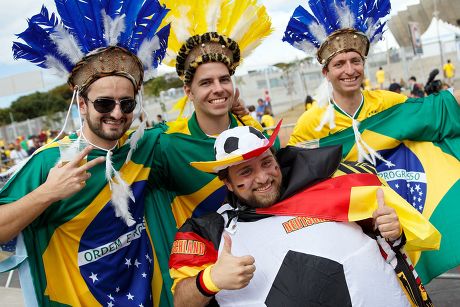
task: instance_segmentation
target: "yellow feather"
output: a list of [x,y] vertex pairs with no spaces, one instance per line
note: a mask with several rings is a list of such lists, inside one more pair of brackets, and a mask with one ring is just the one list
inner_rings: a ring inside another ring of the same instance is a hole
[[184,96],[177,101],[173,107],[169,112],[171,112],[179,110],[180,112],[178,116],[178,119],[181,118],[185,108],[188,98],[188,96]]
[[187,39],[191,36],[208,32],[215,31],[236,41],[239,45],[242,57],[247,56],[253,49],[259,45],[262,40],[272,32],[271,21],[264,6],[257,3],[257,0],[159,0],[170,10],[163,22],[163,24],[171,23],[171,33],[169,37],[167,56],[163,63],[171,66],[175,66],[175,58],[178,52]]

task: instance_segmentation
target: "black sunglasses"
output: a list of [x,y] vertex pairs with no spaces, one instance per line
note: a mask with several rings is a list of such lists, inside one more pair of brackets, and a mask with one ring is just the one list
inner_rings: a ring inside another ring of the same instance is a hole
[[[98,98],[93,101],[89,100],[91,99],[86,98],[86,100],[92,103],[93,103],[95,110],[100,113],[110,113],[115,107],[117,103],[116,99],[110,98]],[[133,112],[135,108],[137,103],[135,99],[133,98],[124,98],[117,101],[120,106],[122,113],[127,114]]]

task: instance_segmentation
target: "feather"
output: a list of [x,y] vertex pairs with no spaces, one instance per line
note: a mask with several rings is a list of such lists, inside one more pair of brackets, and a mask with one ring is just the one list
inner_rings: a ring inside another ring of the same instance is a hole
[[76,42],[75,37],[70,34],[62,25],[58,25],[53,33],[50,34],[50,38],[56,45],[61,55],[65,56],[69,59],[71,63],[75,65],[82,59],[84,55],[81,51],[77,41]]
[[112,205],[114,209],[116,217],[120,217],[129,227],[135,224],[135,221],[129,211],[130,198],[134,203],[134,197],[131,190],[129,186],[121,177],[119,173],[115,170],[115,180],[113,180],[111,185],[112,187],[112,192],[111,199]]
[[47,32],[48,33],[50,33],[58,24],[58,20],[53,12],[50,17],[47,8],[43,5],[40,13],[35,15],[30,18],[29,22],[37,25]]
[[120,14],[125,16],[125,30],[121,34],[119,41],[119,45],[120,45],[126,48],[130,46],[133,34],[133,29],[136,27],[137,17],[144,1],[134,0],[125,0],[121,9]]
[[13,57],[15,60],[20,59],[24,59],[33,63],[40,67],[44,68],[48,67],[43,63],[46,61],[46,57],[35,49],[29,46],[19,42],[13,42],[12,50],[13,52]]
[[14,58],[22,58],[31,61],[41,67],[45,67],[38,64],[43,64],[46,59],[46,55],[50,55],[60,60],[66,67],[69,72],[73,66],[70,61],[61,55],[57,48],[56,44],[52,40],[47,32],[37,25],[30,22],[28,28],[23,32],[16,36],[27,43],[28,47],[21,43],[14,43],[13,48]]
[[336,5],[335,7],[338,17],[340,28],[353,28],[355,25],[355,18],[353,13],[348,6],[340,6]]
[[103,25],[104,31],[104,37],[107,45],[109,46],[113,46],[117,45],[120,35],[125,29],[125,15],[113,17],[115,18],[113,19],[108,15],[104,12],[102,12]]
[[136,25],[133,30],[133,34],[131,42],[129,47],[132,51],[136,52],[142,42],[142,41],[152,39],[160,26],[161,22],[167,14],[169,10],[165,6],[160,5],[158,1],[147,1],[141,9],[137,18]]
[[211,1],[208,9],[206,15],[206,21],[208,25],[208,30],[212,32],[216,32],[217,30],[217,24],[220,16],[221,8],[221,2],[217,1]]
[[151,67],[153,62],[154,52],[160,48],[160,44],[159,39],[156,35],[153,39],[149,40],[144,40],[140,47],[139,48],[137,55],[146,68],[150,68]]
[[58,59],[50,55],[47,55],[44,63],[46,67],[52,70],[54,74],[64,79],[68,78],[69,71],[68,70],[62,62]]
[[76,0],[55,0],[56,7],[60,16],[62,21],[67,29],[76,37],[82,48],[83,53],[87,53],[93,49],[93,43],[91,39],[91,34],[92,30],[86,28],[89,22],[89,27],[93,27],[90,23],[92,22],[87,19],[91,18],[81,13],[79,5],[80,1]]
[[137,148],[138,141],[143,137],[146,126],[147,121],[146,117],[147,117],[145,114],[144,118],[137,129],[136,130],[132,135],[129,141],[130,149],[126,158],[125,163],[128,163],[131,159],[132,154]]
[[320,24],[316,24],[314,23],[310,25],[309,24],[308,30],[309,28],[310,33],[312,33],[320,45],[325,41],[327,37],[327,33],[325,28]]

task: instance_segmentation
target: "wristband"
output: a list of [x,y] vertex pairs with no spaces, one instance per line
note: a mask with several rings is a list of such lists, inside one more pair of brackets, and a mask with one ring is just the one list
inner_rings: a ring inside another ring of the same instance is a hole
[[220,291],[220,289],[216,286],[212,280],[210,275],[210,271],[213,265],[210,266],[206,268],[206,269],[199,272],[196,278],[196,284],[197,288],[201,294],[207,297],[211,297],[215,295],[216,293]]

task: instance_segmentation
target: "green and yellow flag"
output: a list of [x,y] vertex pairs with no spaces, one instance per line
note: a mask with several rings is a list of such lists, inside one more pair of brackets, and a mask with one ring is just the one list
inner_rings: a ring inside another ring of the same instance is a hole
[[[439,250],[413,253],[411,257],[423,282],[427,283],[433,278],[460,264],[460,207],[458,203],[460,196],[460,108],[455,99],[448,91],[422,99],[409,99],[404,103],[396,105],[362,121],[359,128],[365,142],[380,153],[384,158],[395,165],[390,165],[378,160],[376,167],[381,177],[387,181],[389,185],[427,218],[442,234],[441,246]],[[320,146],[339,144],[343,145],[343,155],[345,160],[356,161],[358,157],[353,130],[351,127],[342,131],[320,139]]]

